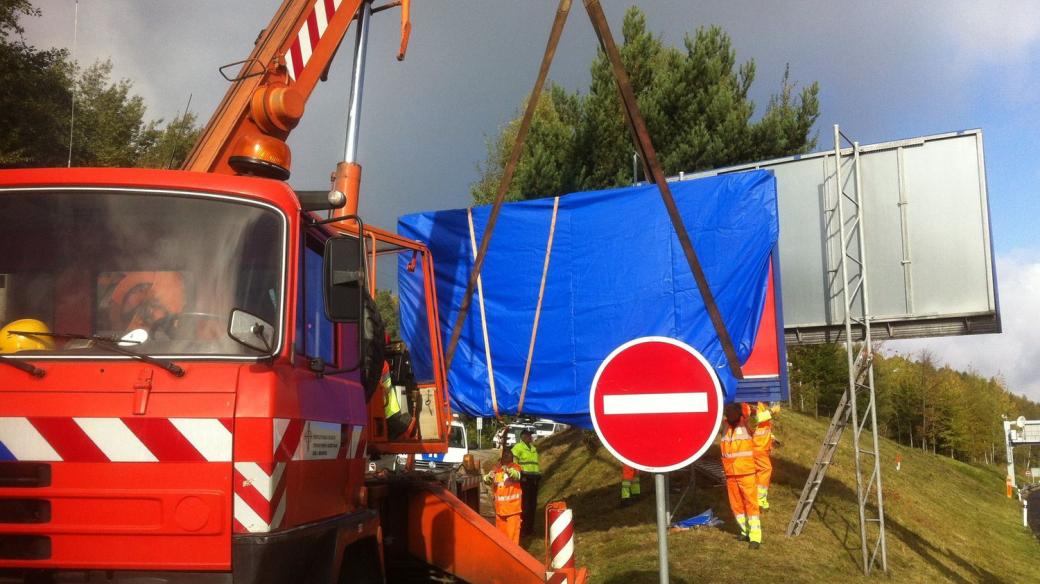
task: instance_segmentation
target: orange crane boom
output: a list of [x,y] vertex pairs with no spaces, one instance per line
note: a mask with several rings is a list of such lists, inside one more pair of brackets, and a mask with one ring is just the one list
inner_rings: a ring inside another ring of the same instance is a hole
[[[229,79],[232,83],[182,167],[186,170],[230,174],[248,174],[284,180],[290,175],[291,155],[285,140],[301,119],[307,101],[318,81],[324,77],[351,22],[360,15],[359,33],[367,26],[367,15],[395,6],[401,6],[401,44],[397,59],[403,59],[410,33],[410,0],[400,0],[372,9],[370,0],[284,0],[267,27],[261,32],[249,57],[243,61],[226,66],[242,65],[236,76]],[[356,209],[357,184],[360,178],[360,168],[353,159],[338,166],[340,193],[353,195],[352,208]],[[352,85],[351,102],[360,100],[359,87]],[[364,49],[359,35],[358,50]]]

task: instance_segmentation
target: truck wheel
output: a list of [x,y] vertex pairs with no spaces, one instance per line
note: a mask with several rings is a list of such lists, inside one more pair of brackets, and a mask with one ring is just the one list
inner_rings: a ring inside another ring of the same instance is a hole
[[339,584],[382,584],[384,580],[379,558],[379,551],[377,541],[373,538],[367,538],[352,544],[344,550],[342,565],[340,572]]

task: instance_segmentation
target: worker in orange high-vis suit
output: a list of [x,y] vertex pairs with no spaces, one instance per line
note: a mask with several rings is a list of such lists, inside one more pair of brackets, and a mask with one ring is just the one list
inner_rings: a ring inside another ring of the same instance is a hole
[[768,405],[758,401],[755,411],[755,421],[753,438],[755,467],[756,471],[757,497],[759,507],[764,510],[769,508],[768,495],[772,472],[771,453],[773,446],[772,423],[772,414]]
[[747,426],[747,419],[740,404],[733,403],[725,405],[723,431],[720,448],[723,466],[726,477],[727,492],[730,506],[740,531],[741,539],[748,540],[752,549],[758,549],[762,540],[762,534],[760,514],[758,503],[754,454],[753,437]]
[[507,449],[503,449],[500,462],[494,469],[485,476],[484,480],[492,485],[492,494],[494,502],[496,518],[496,527],[505,534],[513,543],[519,544],[522,506],[521,469],[513,460],[513,453]]

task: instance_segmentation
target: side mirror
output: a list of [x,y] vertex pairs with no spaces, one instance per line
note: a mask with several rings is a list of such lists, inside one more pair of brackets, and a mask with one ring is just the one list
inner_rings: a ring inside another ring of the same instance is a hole
[[341,236],[329,238],[326,242],[324,253],[324,289],[326,315],[331,321],[339,323],[356,323],[360,321],[363,313],[363,302],[364,296],[362,288],[365,282],[364,259],[364,251],[360,238]]
[[267,353],[273,352],[274,334],[274,327],[259,317],[240,309],[233,309],[229,319],[228,335],[237,342],[249,348]]

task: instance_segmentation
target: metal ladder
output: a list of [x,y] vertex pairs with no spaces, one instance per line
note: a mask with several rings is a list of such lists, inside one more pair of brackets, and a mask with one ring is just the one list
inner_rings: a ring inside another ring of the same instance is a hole
[[[845,391],[832,417],[831,422],[812,469],[802,491],[794,513],[787,529],[786,536],[799,536],[807,522],[827,470],[832,461],[844,430],[848,424],[852,411],[848,391]],[[862,364],[862,353],[857,360],[857,366]],[[866,370],[861,368],[860,375]]]
[[[859,144],[841,133],[839,126],[834,125],[834,191],[837,197],[830,218],[837,219],[838,229],[836,235],[840,246],[839,267],[834,273],[840,272],[845,344],[848,366],[848,387],[836,411],[819,455],[805,487],[788,530],[788,535],[798,535],[807,521],[827,467],[831,462],[842,432],[851,419],[863,570],[868,576],[877,562],[887,573],[887,549],[885,533],[879,441],[877,425],[872,343],[867,281],[867,265],[862,197],[862,173]],[[851,170],[845,178],[850,183],[853,193],[849,193],[842,175],[842,139],[851,144]],[[854,359],[854,331],[862,343],[859,354]],[[871,468],[868,479],[864,480],[864,472],[867,467]],[[859,406],[865,400],[866,409],[859,412]]]

